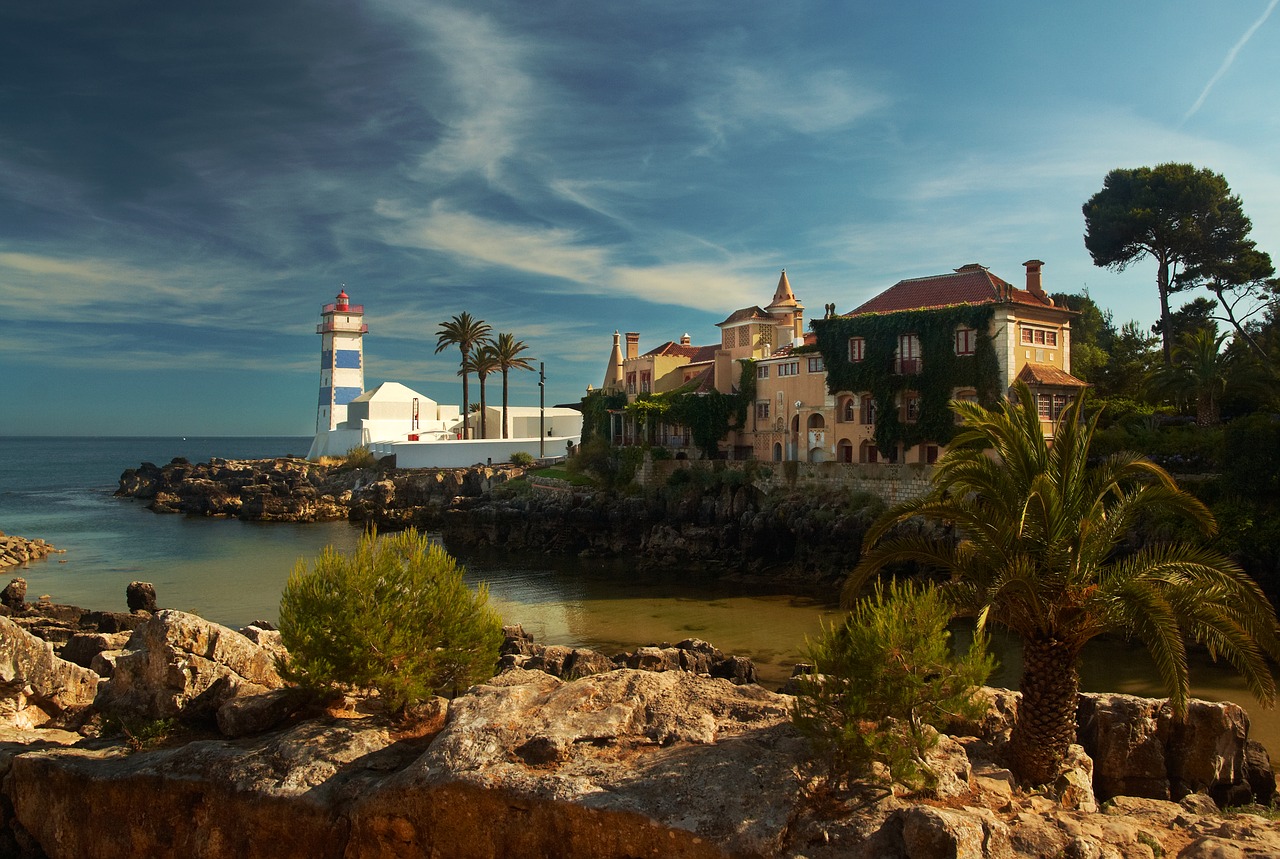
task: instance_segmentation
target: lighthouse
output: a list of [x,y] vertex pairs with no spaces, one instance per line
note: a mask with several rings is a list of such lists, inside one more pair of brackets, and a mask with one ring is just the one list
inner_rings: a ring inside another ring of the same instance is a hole
[[363,306],[351,304],[344,287],[337,296],[334,303],[324,305],[316,332],[322,336],[321,374],[317,420],[317,434],[334,429],[347,418],[347,405],[364,392],[362,338],[369,328],[363,320]]

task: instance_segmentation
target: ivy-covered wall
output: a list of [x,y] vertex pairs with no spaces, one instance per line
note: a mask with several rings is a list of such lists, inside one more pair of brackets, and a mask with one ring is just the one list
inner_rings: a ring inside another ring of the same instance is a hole
[[692,440],[708,459],[717,455],[719,442],[725,439],[732,428],[745,426],[748,406],[754,401],[756,386],[754,361],[743,359],[736,393],[724,394],[714,390],[704,393],[695,392],[700,383],[695,380],[675,390],[662,393],[640,395],[628,405],[623,394],[622,406],[610,406],[615,409],[625,407],[625,412],[650,431],[660,423],[689,427]]
[[[817,337],[816,350],[822,353],[827,373],[827,388],[832,395],[845,391],[857,394],[869,391],[875,400],[877,415],[875,431],[876,444],[883,450],[893,450],[899,442],[909,447],[925,442],[948,443],[956,432],[954,417],[948,405],[956,388],[974,388],[980,403],[991,408],[1003,396],[998,361],[990,331],[995,306],[988,304],[817,319],[810,324]],[[919,336],[921,369],[917,375],[901,375],[895,371],[894,358],[900,335],[913,333]],[[899,414],[896,397],[907,390],[917,392],[921,398],[919,418],[915,423],[904,423]],[[974,355],[956,356],[954,333],[959,325],[977,331]],[[849,340],[857,336],[865,340],[863,361],[853,362],[849,358]]]
[[594,390],[584,396],[582,400],[583,424],[581,441],[585,443],[594,437],[600,437],[609,440],[611,431],[609,411],[624,408],[628,402],[624,392],[606,392],[602,390]]

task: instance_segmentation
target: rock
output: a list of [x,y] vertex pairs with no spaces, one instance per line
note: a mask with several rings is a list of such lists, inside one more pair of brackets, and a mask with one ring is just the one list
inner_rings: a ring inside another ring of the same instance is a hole
[[1064,769],[1056,781],[1054,787],[1060,804],[1065,808],[1088,813],[1096,812],[1098,808],[1093,787],[1093,762],[1079,745],[1072,744],[1063,763]]
[[99,676],[90,670],[56,657],[51,644],[32,635],[7,618],[0,618],[0,724],[22,729],[46,726],[75,728],[86,718],[97,691]]
[[21,611],[26,607],[25,599],[27,591],[27,584],[25,578],[15,577],[0,593],[0,604],[14,611]]
[[274,654],[231,629],[208,622],[197,616],[173,610],[160,610],[134,632],[125,651],[116,658],[114,673],[98,697],[97,706],[105,712],[118,712],[151,719],[180,717],[189,721],[212,717],[223,704],[240,694],[255,694],[284,685],[274,666]]
[[1276,794],[1276,778],[1268,751],[1259,741],[1250,740],[1245,744],[1244,761],[1244,778],[1252,793],[1254,801],[1261,805],[1269,807],[1273,804]]
[[988,856],[1008,855],[1009,841],[1007,826],[993,819],[988,820],[967,810],[946,809],[919,805],[898,811],[884,826],[887,831],[896,835],[901,849],[890,855],[900,855],[917,859],[982,859]]
[[256,694],[244,694],[227,701],[216,710],[217,727],[224,736],[235,738],[264,733],[277,727],[304,707],[312,699],[309,694],[296,688],[287,687]]
[[1191,842],[1177,854],[1178,859],[1246,859],[1246,852],[1229,841],[1213,837],[1204,837]]
[[157,612],[156,592],[153,584],[147,582],[133,581],[126,587],[126,603],[130,612],[142,611],[152,613]]
[[1186,723],[1175,723],[1167,701],[1114,694],[1081,694],[1078,714],[1080,743],[1094,760],[1094,789],[1103,800],[1120,794],[1161,799],[1178,798],[1197,791],[1206,791],[1219,802],[1234,785],[1245,785],[1245,748],[1249,722],[1243,709],[1234,704],[1193,700],[1189,702]]
[[131,632],[102,633],[98,632],[83,632],[73,634],[61,649],[60,657],[86,668],[92,668],[95,657],[103,651],[115,651],[124,648],[131,636]]

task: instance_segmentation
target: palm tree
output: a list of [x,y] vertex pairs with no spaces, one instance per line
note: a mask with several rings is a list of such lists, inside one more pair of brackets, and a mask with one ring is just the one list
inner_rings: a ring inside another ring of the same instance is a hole
[[1226,391],[1231,368],[1230,358],[1221,350],[1227,335],[1217,335],[1209,328],[1199,328],[1181,335],[1173,350],[1173,364],[1160,367],[1152,377],[1152,387],[1157,395],[1172,397],[1181,403],[1191,401],[1195,403],[1197,426],[1214,426],[1220,422],[1220,403]]
[[474,372],[479,380],[480,394],[480,438],[487,438],[486,395],[485,381],[487,377],[498,370],[499,366],[492,344],[486,343],[473,352],[464,363],[464,371]]
[[438,354],[450,346],[457,346],[461,354],[461,374],[463,381],[463,396],[462,411],[464,424],[463,437],[469,437],[469,399],[468,378],[469,370],[466,365],[470,354],[479,346],[488,341],[492,329],[490,325],[464,311],[439,325],[436,333],[438,338],[434,353]]
[[512,333],[499,333],[493,346],[493,351],[498,363],[498,367],[502,376],[502,415],[503,431],[502,436],[505,440],[508,436],[508,374],[510,370],[515,369],[533,370],[528,358],[520,357],[521,353],[527,350],[528,346],[523,341],[515,340]]
[[[1264,706],[1274,702],[1276,689],[1266,658],[1280,656],[1276,613],[1258,586],[1227,557],[1185,542],[1150,543],[1135,551],[1119,551],[1143,515],[1154,512],[1181,515],[1210,535],[1217,528],[1209,511],[1159,467],[1137,454],[1122,453],[1093,464],[1088,454],[1098,415],[1082,419],[1082,396],[1062,411],[1051,445],[1041,432],[1035,401],[1024,384],[1016,386],[1016,401],[991,410],[972,403],[952,403],[965,424],[935,471],[930,495],[894,506],[869,531],[863,557],[844,585],[842,599],[851,603],[866,582],[888,563],[909,560],[949,574],[944,588],[959,615],[975,617],[980,627],[994,622],[1021,637],[1023,648],[1022,699],[1010,742],[1011,765],[1023,780],[1037,785],[1056,779],[1069,744],[1074,742],[1078,686],[1077,661],[1084,643],[1105,632],[1121,632],[1141,639],[1152,656],[1176,717],[1185,716],[1189,694],[1186,642],[1191,638],[1232,663]],[[916,516],[955,526],[956,539],[942,541],[919,534],[886,536],[892,527]]]

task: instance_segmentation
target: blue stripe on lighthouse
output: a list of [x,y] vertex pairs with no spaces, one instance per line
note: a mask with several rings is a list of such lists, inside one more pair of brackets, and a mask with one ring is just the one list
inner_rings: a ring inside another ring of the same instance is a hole
[[361,365],[360,360],[360,352],[357,350],[346,350],[340,349],[336,350],[334,367],[341,369],[359,369]]
[[362,391],[360,387],[334,387],[334,399],[333,401],[335,405],[346,405],[361,395]]
[[327,369],[332,368],[333,352],[332,350],[322,350],[321,357],[321,365],[322,369]]
[[322,386],[319,390],[319,405],[323,406],[332,404],[333,389],[329,386]]

